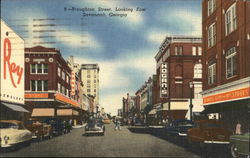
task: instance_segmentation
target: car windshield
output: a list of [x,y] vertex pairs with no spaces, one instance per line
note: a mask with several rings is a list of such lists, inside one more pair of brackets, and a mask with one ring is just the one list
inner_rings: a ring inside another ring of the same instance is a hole
[[202,125],[204,128],[219,128],[223,127],[223,125],[219,123],[211,122],[207,122]]
[[8,129],[9,128],[18,129],[18,125],[14,123],[4,122],[0,122],[0,129]]

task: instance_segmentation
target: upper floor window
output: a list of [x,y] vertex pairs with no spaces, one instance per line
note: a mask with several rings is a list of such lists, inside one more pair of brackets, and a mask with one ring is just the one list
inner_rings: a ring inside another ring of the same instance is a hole
[[87,78],[90,78],[92,76],[88,75],[87,74]]
[[48,91],[48,80],[31,80],[31,91]]
[[58,75],[60,78],[61,74],[61,69],[62,68],[58,67]]
[[62,71],[62,79],[65,80],[65,73],[66,72]]
[[226,54],[226,77],[229,78],[235,76],[237,71],[236,69],[237,67],[236,48],[234,47],[230,49],[229,49]]
[[216,27],[215,23],[214,23],[210,25],[208,29],[208,47],[211,47],[215,45],[216,41]]
[[195,64],[194,69],[194,78],[202,78],[202,64],[198,63],[200,64]]
[[210,85],[215,83],[216,81],[216,63],[213,59],[213,61],[210,61],[208,65],[208,84]]
[[31,73],[34,74],[47,74],[48,72],[48,64],[31,64]]
[[225,27],[226,35],[230,34],[232,32],[237,29],[237,22],[236,9],[236,5],[235,3],[226,11],[225,16]]
[[87,80],[87,83],[90,83],[90,80]]
[[201,56],[202,54],[202,48],[200,47],[198,47],[198,55]]
[[57,86],[58,92],[61,92],[61,84],[59,82]]
[[217,0],[208,0],[208,16],[209,16],[215,11],[216,7],[216,2],[215,1]]
[[69,77],[70,76],[66,75],[66,82],[69,83]]
[[178,46],[180,47],[176,46],[175,49],[175,55],[182,55],[183,50],[182,46]]
[[196,53],[196,47],[194,45],[192,48],[192,55],[194,55],[195,57]]

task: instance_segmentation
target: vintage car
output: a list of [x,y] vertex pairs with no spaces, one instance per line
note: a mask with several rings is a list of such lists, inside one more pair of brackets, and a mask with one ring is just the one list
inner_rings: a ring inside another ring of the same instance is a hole
[[232,133],[232,132],[225,127],[222,121],[217,120],[213,119],[209,120],[201,120],[195,121],[194,127],[189,129],[188,130],[188,141],[191,145],[197,143],[202,147],[207,144],[229,144],[229,138]]
[[175,120],[170,123],[166,125],[165,130],[166,133],[168,137],[173,137],[171,136],[175,137],[177,136],[180,137],[185,138],[187,137],[187,133],[188,129],[193,128],[194,124],[194,122],[190,120]]
[[236,158],[239,157],[243,156],[244,155],[249,157],[249,145],[250,133],[248,132],[246,133],[245,133],[241,135],[234,135],[230,136],[230,149],[232,157]]
[[61,119],[57,118],[50,118],[43,121],[43,122],[47,124],[51,125],[53,133],[53,135],[61,135],[65,133],[66,127],[65,121]]
[[21,121],[13,120],[0,120],[0,139],[1,145],[0,147],[14,147],[20,144],[25,144],[23,143],[29,144],[31,139],[32,139],[32,133],[24,127],[23,123]]
[[32,138],[37,138],[35,139],[41,140],[46,137],[51,138],[52,138],[53,133],[52,126],[48,124],[40,122],[41,121],[35,120],[29,120],[26,126],[27,129],[32,132]]
[[104,135],[105,133],[105,127],[103,122],[102,119],[98,119],[94,118],[93,119],[89,119],[89,121],[88,121],[86,126],[85,127],[85,135],[93,134]]

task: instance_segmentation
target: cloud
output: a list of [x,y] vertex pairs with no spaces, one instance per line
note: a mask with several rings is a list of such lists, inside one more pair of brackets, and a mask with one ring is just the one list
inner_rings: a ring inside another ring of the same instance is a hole
[[[169,11],[164,10],[160,10],[155,14],[156,16],[155,17],[165,25],[166,25],[165,28],[170,32],[175,35],[182,35],[201,36],[202,31],[201,14],[202,13],[197,13],[192,11],[184,10],[182,7],[181,9],[177,9]],[[161,18],[164,17],[166,18]]]
[[159,29],[160,28],[156,28],[154,29],[150,29],[152,30],[148,31],[147,36],[148,37],[146,37],[149,42],[152,42],[160,46],[160,44],[164,41],[165,37],[171,35],[171,33],[170,33],[165,30]]

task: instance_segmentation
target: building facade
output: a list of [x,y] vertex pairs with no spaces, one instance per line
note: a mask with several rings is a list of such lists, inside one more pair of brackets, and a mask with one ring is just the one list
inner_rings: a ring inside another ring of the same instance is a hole
[[[98,64],[82,64],[80,69],[80,73],[81,79],[83,83],[84,87],[84,94],[94,96],[95,106],[99,106],[99,69],[100,71]],[[96,109],[96,107],[93,108]]]
[[[156,103],[153,105],[157,112],[157,115],[161,120],[166,119],[184,119],[189,109],[190,96],[191,97],[197,96],[197,100],[203,100],[199,94],[202,90],[202,65],[201,60],[202,50],[201,37],[175,36],[171,37],[166,37],[161,46],[158,53],[156,54],[155,59],[157,63],[156,74],[157,74],[156,97]],[[194,105],[193,111],[195,108],[200,112],[203,110],[199,108],[203,106],[197,101]],[[190,92],[190,83],[195,86]]]
[[3,21],[1,19],[1,44],[0,49],[1,47],[0,68],[0,119],[4,120],[7,119],[17,120],[24,121],[25,119],[25,114],[29,112],[26,108],[25,104],[24,91],[25,70],[24,61],[24,40],[11,28]]
[[72,95],[71,79],[71,70],[67,63],[61,55],[60,51],[54,48],[48,48],[41,46],[38,46],[30,48],[25,48],[25,102],[29,107],[32,112],[30,116],[42,119],[48,117],[60,117],[66,119],[70,119],[79,120],[79,111],[81,110],[79,101],[79,89],[76,84],[74,91],[74,95]]
[[250,1],[242,0],[235,1],[233,0],[203,0],[202,5],[202,18],[203,52],[203,75],[207,77],[203,77],[203,102],[205,109],[204,113],[213,114],[219,119],[224,120],[229,128],[234,129],[235,125],[238,121],[242,124],[242,128],[246,130],[249,128],[249,109],[250,103],[249,99],[250,93],[250,50]]

